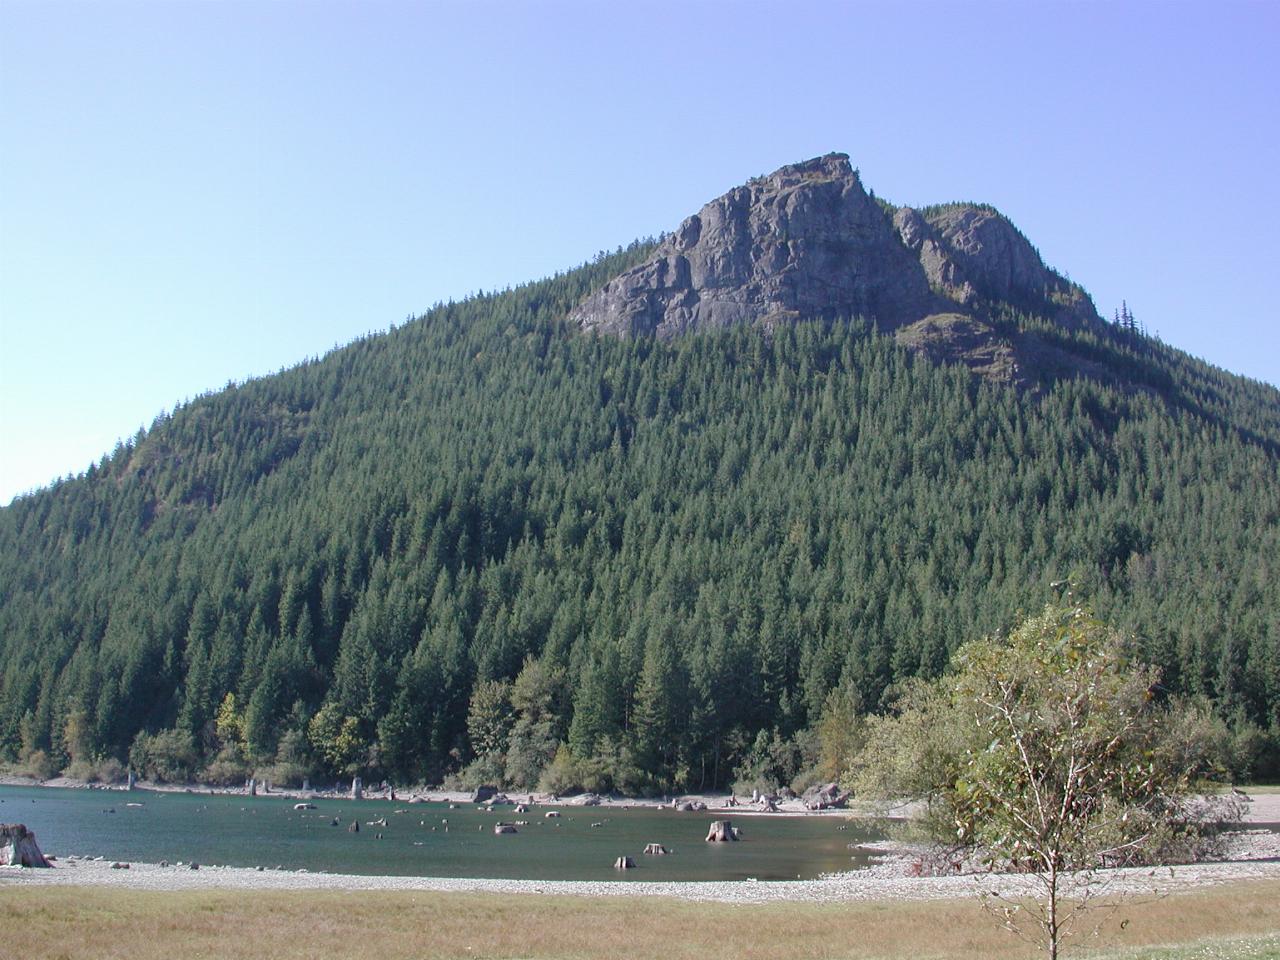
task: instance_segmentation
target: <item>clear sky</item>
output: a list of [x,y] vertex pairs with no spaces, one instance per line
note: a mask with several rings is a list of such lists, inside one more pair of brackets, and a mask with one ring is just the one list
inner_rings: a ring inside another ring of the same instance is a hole
[[1275,322],[1280,256],[1280,2],[1208,2],[672,2],[156,2],[0,0],[0,501],[84,468],[165,409],[234,380],[270,373],[450,299],[546,276],[639,237],[670,229],[705,202],[752,176],[828,151],[848,152],[867,186],[896,203],[984,200],[1004,210],[1054,266],[1085,286],[1108,317],[1121,302],[1164,340],[1230,370],[1280,385],[1280,333]]

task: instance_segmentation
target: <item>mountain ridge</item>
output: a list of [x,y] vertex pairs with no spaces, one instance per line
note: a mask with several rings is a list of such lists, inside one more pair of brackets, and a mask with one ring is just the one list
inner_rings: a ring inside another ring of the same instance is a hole
[[883,332],[901,332],[900,342],[937,360],[957,361],[990,378],[1027,382],[1018,374],[1019,358],[1025,367],[1034,350],[996,322],[995,309],[1002,303],[1040,314],[1070,328],[1100,331],[1106,327],[1087,293],[1046,266],[1035,248],[1008,219],[989,205],[954,203],[919,209],[883,204],[867,193],[846,154],[834,153],[783,167],[713,199],[666,236],[649,259],[607,282],[570,313],[570,322],[585,331],[623,336],[653,335],[660,339],[742,324],[775,325],[796,320],[840,316],[865,318]]
[[[657,261],[648,241],[546,280],[452,304],[288,370],[199,398],[162,417],[79,476],[0,508],[0,759],[35,768],[131,763],[138,771],[240,783],[253,772],[279,783],[348,775],[650,791],[809,776],[819,729],[885,708],[910,677],[936,675],[959,643],[1007,627],[1049,598],[1051,581],[1073,573],[1102,616],[1133,634],[1136,653],[1163,669],[1167,689],[1211,702],[1240,770],[1280,770],[1280,391],[1215,369],[1154,339],[1103,324],[1062,322],[1043,287],[1025,304],[990,301],[1018,272],[984,273],[951,249],[952,238],[1005,229],[966,205],[922,210],[917,251],[900,241],[894,262],[919,264],[926,239],[938,246],[938,279],[953,296],[890,280],[866,295],[946,308],[888,332],[843,315],[724,325],[669,337],[589,335],[568,318],[616,279]],[[876,237],[897,229],[878,200],[856,201]],[[974,377],[956,355],[981,350],[998,375]]]

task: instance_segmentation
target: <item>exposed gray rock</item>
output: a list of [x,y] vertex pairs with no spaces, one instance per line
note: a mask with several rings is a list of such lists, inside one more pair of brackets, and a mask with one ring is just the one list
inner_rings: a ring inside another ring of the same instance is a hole
[[989,206],[959,203],[939,206],[923,211],[902,207],[895,213],[894,224],[904,245],[916,254],[932,289],[963,306],[976,307],[983,303],[1006,303],[1025,309],[1032,309],[1071,327],[1103,322],[1085,291],[1046,267],[1037,250],[1009,220]]
[[471,801],[477,803],[485,803],[498,794],[497,787],[490,785],[484,785],[477,787]]
[[864,190],[846,155],[833,154],[781,169],[735,189],[706,205],[698,214],[685,220],[658,248],[651,259],[612,280],[580,305],[569,318],[581,328],[624,336],[653,334],[667,340],[686,332],[750,324],[771,326],[796,319],[836,315],[863,316],[891,329],[929,313],[936,300],[915,257],[899,240],[889,216]]
[[938,362],[959,362],[987,378],[1024,383],[1017,358],[1040,348],[997,328],[995,307],[1005,304],[1075,328],[1104,326],[1085,290],[1046,267],[1037,251],[1012,223],[989,206],[955,203],[923,209],[887,208],[867,194],[845,155],[832,154],[782,168],[714,199],[665,238],[647,261],[621,274],[584,299],[569,319],[583,330],[621,336],[654,336],[667,340],[688,332],[748,324],[768,327],[803,319],[862,316],[885,332],[898,331],[900,342]]
[[0,824],[0,866],[16,866],[38,868],[50,868],[51,864],[42,853],[36,841],[36,836],[22,824]]

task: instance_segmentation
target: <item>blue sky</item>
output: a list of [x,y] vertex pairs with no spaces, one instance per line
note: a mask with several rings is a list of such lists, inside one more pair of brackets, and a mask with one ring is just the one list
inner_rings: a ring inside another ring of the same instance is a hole
[[829,151],[846,151],[876,194],[900,203],[985,200],[1010,215],[1051,264],[1083,284],[1108,317],[1121,301],[1166,341],[1233,371],[1280,385],[1280,335],[1274,322],[1280,222],[1280,3],[1220,3],[737,3],[690,0],[670,3],[94,2],[0,0],[0,502],[86,466],[181,400],[296,363],[443,301],[548,275],[639,237],[671,228],[700,205],[753,175]]

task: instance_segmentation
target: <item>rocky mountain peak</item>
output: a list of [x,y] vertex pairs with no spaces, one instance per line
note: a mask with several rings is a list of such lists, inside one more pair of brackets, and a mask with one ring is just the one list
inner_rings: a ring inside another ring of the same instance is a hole
[[[616,335],[673,338],[687,332],[750,324],[768,326],[815,317],[858,316],[871,320],[883,331],[902,331],[900,339],[932,356],[969,362],[970,353],[983,359],[970,365],[988,375],[1017,369],[1015,362],[991,363],[993,354],[1012,356],[1010,344],[1000,341],[987,321],[996,305],[1006,304],[1072,325],[1102,323],[1084,290],[1048,269],[1027,239],[995,209],[978,204],[952,204],[922,209],[888,208],[867,194],[847,155],[834,153],[787,166],[752,180],[711,201],[667,236],[647,261],[619,275],[584,300],[569,318],[583,330]],[[951,345],[962,341],[974,348],[957,354]],[[937,330],[951,331],[940,341]]]
[[934,297],[911,252],[902,245],[885,210],[866,194],[846,155],[833,154],[782,168],[728,192],[685,220],[658,248],[650,260],[615,278],[580,305],[571,318],[584,329],[620,335],[655,335],[665,340],[692,330],[721,328],[746,323],[774,324],[806,317],[840,314],[866,316],[890,328],[921,316]]

